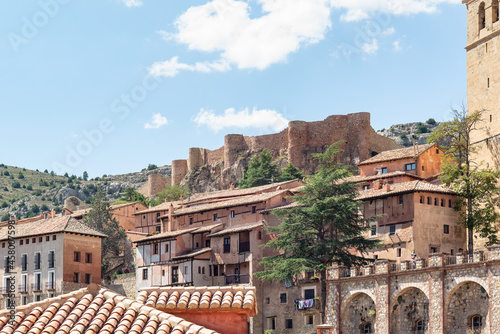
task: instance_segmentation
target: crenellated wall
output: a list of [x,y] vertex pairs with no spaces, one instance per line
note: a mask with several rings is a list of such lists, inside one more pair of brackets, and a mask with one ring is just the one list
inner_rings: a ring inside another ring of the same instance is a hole
[[243,152],[249,151],[258,152],[264,149],[270,150],[274,158],[287,155],[289,161],[307,174],[313,172],[317,165],[312,157],[313,153],[323,153],[328,146],[335,142],[340,141],[344,142],[341,146],[344,152],[341,158],[342,162],[353,165],[372,156],[373,151],[377,153],[386,150],[400,148],[393,140],[376,134],[370,124],[370,113],[355,113],[346,115],[332,115],[321,121],[312,122],[298,121],[290,121],[288,127],[279,133],[259,136],[251,136],[247,137],[240,134],[227,134],[224,139],[224,146],[216,150],[211,150],[200,148],[189,148],[189,160],[173,160],[172,165],[172,185],[179,185],[186,174],[204,165],[215,165],[223,160],[224,170],[232,167],[238,160]]
[[500,333],[500,246],[490,246],[487,252],[476,252],[470,260],[464,255],[451,256],[440,253],[430,255],[428,260],[405,261],[398,263],[386,260],[377,261],[374,265],[357,268],[333,267],[328,272],[326,322],[334,327],[333,333],[338,334],[371,332],[381,334],[402,334],[413,333],[438,334]]

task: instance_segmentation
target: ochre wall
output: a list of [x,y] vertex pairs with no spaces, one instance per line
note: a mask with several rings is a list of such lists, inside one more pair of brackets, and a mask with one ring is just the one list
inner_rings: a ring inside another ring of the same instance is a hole
[[[76,272],[80,273],[80,283],[85,283],[85,274],[92,274],[92,283],[101,284],[101,238],[65,233],[64,236],[64,252],[63,280],[66,282],[73,282],[73,274]],[[85,263],[85,253],[92,253],[92,263]],[[74,262],[74,252],[80,252],[80,262]]]

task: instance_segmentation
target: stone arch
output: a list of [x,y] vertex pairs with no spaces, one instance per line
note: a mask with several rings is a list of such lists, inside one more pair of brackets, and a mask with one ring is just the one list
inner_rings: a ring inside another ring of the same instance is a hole
[[[480,283],[475,280],[467,280],[459,283],[452,288],[447,297],[446,304],[446,325],[447,333],[460,334],[467,334],[471,333],[476,334],[485,333],[489,333],[489,295],[487,289]],[[481,325],[472,332],[473,317],[481,317]]]
[[[415,333],[422,334],[426,334],[430,333],[429,328],[429,300],[425,292],[419,288],[412,286],[402,289],[397,295],[396,295],[391,304],[391,333],[396,334],[411,334]],[[423,324],[422,329],[417,331],[417,323]]]
[[376,308],[374,300],[371,296],[364,292],[358,292],[351,294],[343,304],[341,314],[341,332],[344,334],[349,334],[370,333],[370,331],[366,332],[365,329],[370,328],[372,333],[376,333]]

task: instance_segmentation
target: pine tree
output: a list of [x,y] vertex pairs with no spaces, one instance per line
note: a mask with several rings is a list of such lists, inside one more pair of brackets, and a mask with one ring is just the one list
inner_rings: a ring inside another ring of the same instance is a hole
[[102,274],[108,269],[109,263],[107,259],[111,256],[118,256],[123,250],[125,239],[127,237],[124,228],[119,225],[118,221],[114,218],[110,212],[110,205],[101,187],[100,186],[94,195],[91,202],[91,208],[83,220],[88,226],[108,236],[103,239],[101,247],[102,269]]
[[272,163],[272,155],[270,151],[265,149],[266,150],[261,151],[259,155],[253,158],[250,162],[246,170],[245,170],[243,178],[240,180],[239,185],[240,188],[247,188],[269,184],[278,179],[279,175],[278,166]]
[[279,177],[279,181],[285,181],[297,179],[302,179],[304,176],[302,172],[296,167],[291,163],[289,163],[281,172],[280,176]]
[[313,270],[321,276],[321,306],[324,314],[326,302],[326,271],[328,267],[335,263],[343,264],[348,266],[363,264],[368,261],[361,256],[356,255],[354,251],[363,254],[369,249],[379,246],[379,241],[365,239],[363,234],[367,229],[367,222],[374,217],[364,219],[360,214],[359,207],[360,203],[355,200],[357,194],[356,185],[342,180],[351,175],[346,166],[335,162],[335,157],[340,151],[338,142],[329,147],[325,153],[314,155],[320,162],[319,172],[308,179],[302,194],[294,196],[294,200],[299,204],[295,208],[273,210],[281,221],[280,226],[268,227],[267,232],[275,236],[264,246],[274,250],[277,255],[264,258],[261,264],[265,269],[256,275],[264,281],[290,282],[304,272]]

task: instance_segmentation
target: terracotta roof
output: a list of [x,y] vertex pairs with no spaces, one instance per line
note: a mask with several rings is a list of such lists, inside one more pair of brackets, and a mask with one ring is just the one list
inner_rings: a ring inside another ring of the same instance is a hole
[[[15,237],[16,239],[24,237],[48,234],[66,232],[75,233],[100,237],[107,237],[105,234],[98,232],[72,217],[68,216],[59,216],[45,220],[46,219],[41,219],[34,221],[15,225],[15,229],[16,233]],[[0,229],[0,240],[4,240],[8,239],[8,226],[2,226]]]
[[123,204],[110,205],[110,209],[113,210],[128,206],[133,205],[138,203],[141,204],[140,202],[136,201],[137,202],[121,203]]
[[166,313],[110,291],[95,284],[91,284],[86,288],[63,295],[26,305],[17,307],[14,322],[9,324],[10,310],[0,310],[0,333],[9,333],[80,334],[123,334],[132,333],[137,334],[141,333],[154,334],[216,334],[216,332],[194,324],[183,319]]
[[229,311],[246,313],[252,316],[257,313],[256,304],[256,292],[255,287],[241,286],[226,286],[222,287],[214,286],[209,287],[187,287],[147,288],[140,291],[137,297],[137,301],[148,306],[154,307],[159,310],[164,310],[168,313],[177,310],[181,310],[184,312],[195,312],[201,309],[225,309]]
[[[415,152],[413,147],[408,147],[406,148],[396,149],[394,150],[384,151],[373,157],[363,161],[357,165],[359,166],[369,164],[382,162],[401,159],[410,158],[415,157]],[[417,146],[417,156],[423,153],[430,148],[436,145],[434,142],[430,144],[426,144]]]
[[395,171],[393,172],[369,176],[365,176],[363,177],[358,175],[356,176],[349,177],[345,179],[346,181],[355,182],[366,182],[381,179],[390,178],[400,176],[405,176],[420,180],[422,179],[422,177],[402,171]]
[[165,202],[153,207],[134,213],[134,215],[136,215],[154,212],[158,211],[162,211],[169,210],[172,204],[175,207],[182,203],[181,201],[175,201],[173,202]]
[[454,191],[448,188],[441,186],[432,184],[425,181],[412,181],[408,182],[404,182],[389,185],[391,190],[387,191],[384,185],[383,189],[373,189],[363,190],[359,192],[359,196],[355,199],[360,200],[393,196],[397,194],[412,192],[425,192],[440,193],[444,194],[457,195]]
[[229,234],[240,232],[253,230],[254,229],[263,225],[262,221],[261,223],[249,224],[235,227],[224,229],[208,235],[208,237],[218,237],[223,236]]
[[173,257],[172,260],[179,260],[192,258],[194,257],[205,253],[211,251],[211,248],[207,247],[209,248],[204,248],[187,252],[183,254]]
[[214,229],[218,228],[223,226],[223,223],[216,223],[218,224],[214,224],[206,226],[201,227],[191,232],[190,233],[194,234],[210,232]]
[[229,197],[242,196],[249,195],[271,190],[276,190],[277,187],[283,186],[290,183],[300,181],[299,179],[292,180],[281,182],[255,187],[243,189],[225,190],[210,192],[195,194],[191,196],[190,201],[184,201],[183,204],[188,204],[191,202],[197,202],[202,200],[206,200],[212,198],[225,197]]
[[229,207],[256,203],[266,201],[274,197],[289,191],[290,190],[277,190],[279,191],[270,192],[254,195],[243,196],[228,200],[214,203],[206,204],[196,205],[189,207],[178,209],[174,211],[173,216],[183,215],[197,212],[206,211]]
[[270,213],[272,210],[281,209],[288,209],[300,206],[298,202],[292,202],[290,203],[284,204],[284,205],[268,209],[266,209],[259,212],[262,214]]
[[151,236],[135,241],[133,242],[136,243],[140,243],[144,242],[149,241],[166,238],[167,239],[173,239],[177,237],[178,236],[188,233],[197,229],[198,228],[192,228],[190,229],[180,230],[155,234]]
[[[72,217],[76,218],[81,217],[85,215],[89,212],[90,209],[79,209],[81,210],[71,211],[73,212],[69,215]],[[67,210],[70,210],[66,208],[64,208]]]

